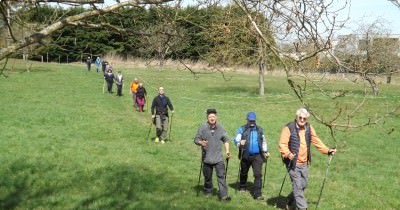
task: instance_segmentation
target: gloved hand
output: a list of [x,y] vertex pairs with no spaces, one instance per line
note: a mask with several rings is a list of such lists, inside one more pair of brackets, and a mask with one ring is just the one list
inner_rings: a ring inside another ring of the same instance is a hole
[[243,145],[241,146],[245,145],[246,141],[247,140],[241,140],[240,143],[240,145]]
[[270,155],[270,153],[268,152],[264,152],[264,155],[266,159],[268,159]]

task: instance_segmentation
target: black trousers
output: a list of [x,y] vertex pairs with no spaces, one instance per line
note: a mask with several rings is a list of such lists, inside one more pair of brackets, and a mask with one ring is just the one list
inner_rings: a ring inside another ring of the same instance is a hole
[[227,196],[227,186],[225,178],[225,166],[223,161],[222,161],[215,164],[211,164],[203,163],[204,186],[204,192],[207,193],[212,193],[213,187],[212,178],[213,168],[217,169],[216,170],[216,173],[219,191],[219,195],[221,199]]
[[122,83],[121,85],[117,85],[117,94],[118,96],[122,96]]
[[112,93],[112,89],[113,83],[112,81],[107,81],[107,88],[109,93]]
[[241,164],[240,179],[240,189],[246,189],[247,185],[248,172],[251,166],[253,170],[254,179],[253,196],[256,198],[262,195],[261,189],[262,187],[262,170],[263,160],[259,154],[258,155],[250,156],[247,158],[243,158],[240,164]]

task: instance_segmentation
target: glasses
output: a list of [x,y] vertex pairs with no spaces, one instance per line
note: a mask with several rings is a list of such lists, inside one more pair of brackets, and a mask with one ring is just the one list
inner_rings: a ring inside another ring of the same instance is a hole
[[308,118],[304,117],[299,116],[298,119],[301,121],[307,121],[307,119]]

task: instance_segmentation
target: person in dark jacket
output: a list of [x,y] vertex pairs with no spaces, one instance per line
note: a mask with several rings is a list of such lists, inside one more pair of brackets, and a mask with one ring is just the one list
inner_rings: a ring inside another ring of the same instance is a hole
[[117,96],[122,96],[123,81],[123,77],[121,71],[118,71],[118,73],[116,77],[115,76],[115,80],[117,88]]
[[308,208],[308,207],[304,192],[308,182],[308,165],[311,161],[311,143],[315,146],[320,153],[329,155],[333,155],[336,153],[336,149],[327,147],[318,137],[313,127],[307,121],[310,116],[308,110],[304,108],[299,108],[296,113],[296,119],[293,121],[288,123],[282,130],[279,142],[279,150],[286,166],[292,182],[293,191],[288,197],[288,201],[287,208],[288,208],[295,204],[297,209],[304,210]]
[[158,91],[158,96],[155,97],[152,102],[151,108],[152,118],[154,122],[155,120],[156,129],[156,133],[157,137],[155,139],[155,143],[161,142],[163,144],[167,138],[167,133],[169,121],[168,108],[171,110],[172,114],[174,113],[174,109],[169,97],[165,96],[164,88],[159,86]]
[[86,61],[88,73],[89,71],[90,73],[91,67],[92,60],[90,56],[89,56]]
[[240,169],[240,180],[238,188],[240,192],[246,192],[247,184],[248,172],[251,166],[253,170],[254,181],[253,190],[253,195],[254,199],[260,200],[264,200],[261,189],[262,189],[262,168],[263,164],[269,156],[267,141],[263,133],[263,129],[256,124],[256,112],[249,112],[246,117],[247,123],[239,128],[236,133],[234,140],[235,145],[237,145],[239,149]]
[[110,69],[106,72],[108,73],[104,75],[104,78],[107,84],[108,93],[112,94],[113,92],[112,93],[112,88],[114,80],[114,75],[111,69]]
[[216,109],[207,109],[207,122],[200,126],[196,134],[194,139],[194,143],[202,148],[202,157],[204,181],[204,193],[207,197],[212,195],[213,187],[212,177],[213,173],[213,169],[215,168],[217,178],[219,193],[219,197],[221,201],[230,201],[231,199],[228,195],[228,190],[226,180],[225,167],[224,160],[224,156],[222,152],[222,148],[224,145],[225,153],[225,159],[229,160],[230,156],[229,137],[226,132],[222,124],[217,123],[217,113]]
[[143,112],[143,109],[146,102],[146,98],[147,94],[146,90],[141,82],[140,84],[139,82],[139,87],[137,88],[136,97],[136,102],[138,105],[138,110],[139,112]]

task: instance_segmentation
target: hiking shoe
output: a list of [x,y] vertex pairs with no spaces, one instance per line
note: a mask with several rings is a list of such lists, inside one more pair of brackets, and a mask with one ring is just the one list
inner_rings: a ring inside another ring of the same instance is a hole
[[240,188],[239,191],[241,193],[246,193],[248,191],[244,188]]
[[264,200],[264,197],[260,195],[261,196],[259,196],[254,199],[259,200]]
[[159,143],[159,138],[157,136],[154,141],[155,143]]
[[161,140],[161,144],[164,144],[166,142],[163,140]]
[[221,199],[222,202],[227,202],[231,201],[231,197],[227,196],[226,196],[222,198]]

